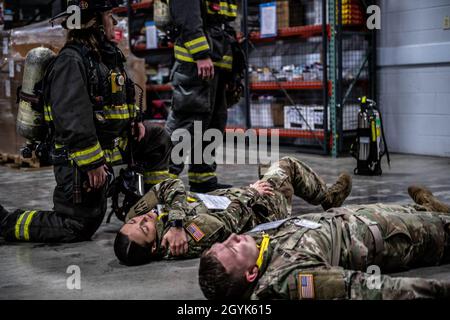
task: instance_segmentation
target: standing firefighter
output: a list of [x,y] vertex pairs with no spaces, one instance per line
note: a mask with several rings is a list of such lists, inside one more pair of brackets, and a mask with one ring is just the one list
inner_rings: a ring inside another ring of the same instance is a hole
[[45,121],[49,132],[46,139],[50,150],[57,185],[54,191],[54,211],[49,212],[33,210],[29,211],[17,210],[1,219],[0,232],[9,241],[58,242],[71,242],[89,240],[101,224],[106,211],[107,199],[107,190],[112,170],[111,166],[120,163],[141,160],[147,189],[168,177],[167,167],[170,150],[170,139],[162,128],[156,128],[142,124],[139,111],[135,104],[135,92],[134,84],[128,77],[124,69],[125,57],[113,42],[115,21],[111,10],[115,5],[110,1],[90,1],[69,1],[68,5],[77,6],[81,14],[81,25],[71,27],[71,17],[64,13],[57,17],[65,18],[62,25],[69,29],[67,43],[56,58],[50,63],[43,81],[43,91],[42,96]]
[[[233,60],[235,49],[237,47],[235,31],[228,24],[237,17],[237,6],[235,0],[214,0],[210,1],[198,0],[189,1],[181,0],[169,0],[170,11],[176,32],[176,38],[174,52],[176,61],[172,71],[173,97],[172,104],[172,111],[169,115],[166,127],[170,135],[177,129],[185,129],[191,134],[191,155],[194,155],[193,149],[196,144],[203,153],[204,146],[201,141],[194,141],[194,121],[198,121],[200,132],[199,137],[208,129],[214,128],[224,132],[227,119],[227,105],[233,104],[228,98],[232,83],[233,74],[240,73],[236,69],[237,59]],[[197,161],[191,157],[191,161],[188,174],[191,191],[198,192],[207,192],[220,188],[231,187],[218,184],[216,173],[216,163],[206,164],[204,159]],[[184,165],[171,162],[170,173],[177,176],[182,172]]]

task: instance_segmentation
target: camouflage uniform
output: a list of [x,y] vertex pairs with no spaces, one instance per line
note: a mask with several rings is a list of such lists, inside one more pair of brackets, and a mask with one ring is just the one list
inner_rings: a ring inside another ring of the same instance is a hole
[[321,214],[309,214],[287,220],[280,226],[265,231],[249,232],[260,244],[262,232],[271,235],[268,249],[264,254],[264,261],[261,267],[259,280],[249,294],[254,299],[400,299],[443,297],[450,297],[450,283],[426,279],[380,276],[377,289],[375,277],[370,273],[364,273],[370,265],[377,265],[382,273],[398,271],[421,266],[434,266],[449,260],[450,254],[450,214],[427,212],[424,207],[417,205],[398,205],[375,204],[335,208]]
[[165,204],[163,211],[169,213],[157,222],[158,238],[161,242],[162,235],[166,233],[170,227],[168,222],[176,220],[183,220],[183,224],[189,236],[189,252],[182,258],[190,258],[197,257],[206,249],[216,242],[224,241],[232,233],[242,233],[259,224],[288,217],[291,212],[291,202],[293,193],[313,204],[319,204],[325,197],[326,185],[308,166],[295,158],[285,157],[271,166],[262,179],[271,183],[274,189],[274,196],[260,196],[256,190],[250,187],[240,188],[221,189],[208,193],[209,195],[224,196],[230,199],[231,203],[226,210],[219,211],[209,210],[195,193],[187,192],[181,180],[175,179],[169,179],[153,187],[130,211],[127,216],[127,221],[133,217],[148,212],[158,204]]

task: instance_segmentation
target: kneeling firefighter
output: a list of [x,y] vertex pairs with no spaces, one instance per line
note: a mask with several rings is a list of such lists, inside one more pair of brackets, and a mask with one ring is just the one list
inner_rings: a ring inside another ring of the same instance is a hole
[[135,85],[126,74],[124,67],[125,58],[114,42],[114,27],[117,23],[112,14],[112,9],[116,5],[111,1],[90,0],[86,1],[69,1],[67,6],[76,5],[81,13],[81,28],[73,29],[68,25],[70,16],[64,12],[56,17],[63,20],[62,25],[69,29],[67,43],[56,58],[50,59],[40,86],[35,86],[34,93],[39,98],[33,99],[29,91],[21,94],[20,98],[36,105],[39,101],[43,110],[47,132],[44,139],[54,171],[57,185],[53,193],[54,206],[53,211],[19,210],[8,214],[0,205],[0,234],[9,241],[58,242],[71,242],[89,240],[103,221],[106,212],[108,187],[113,179],[112,165],[126,163],[140,166],[143,178],[142,189],[146,189],[168,178],[168,162],[171,144],[169,137],[162,127],[154,127],[143,123],[139,108],[135,104]]
[[[238,7],[235,0],[197,0],[193,1],[177,0],[166,0],[169,6],[172,28],[168,28],[175,41],[174,50],[175,62],[171,75],[173,88],[172,107],[166,123],[167,131],[171,134],[178,129],[186,129],[191,135],[191,163],[188,172],[190,190],[196,192],[207,192],[221,188],[229,188],[229,185],[219,184],[216,173],[216,162],[197,159],[194,151],[198,145],[203,153],[207,144],[199,140],[207,129],[215,129],[224,134],[227,118],[227,109],[238,102],[242,93],[241,81],[245,67],[245,58],[236,37],[236,33],[230,23],[236,19]],[[174,162],[170,163],[170,173],[177,176],[183,171],[184,163]],[[201,129],[201,135],[193,133],[197,127]]]

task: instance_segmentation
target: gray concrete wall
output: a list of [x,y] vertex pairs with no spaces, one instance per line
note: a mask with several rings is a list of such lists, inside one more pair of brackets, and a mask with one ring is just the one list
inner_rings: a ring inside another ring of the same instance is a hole
[[450,157],[450,29],[446,29],[444,21],[446,16],[450,16],[450,0],[380,0],[382,22],[378,40],[378,77],[379,103],[383,112],[386,135],[391,150],[397,152]]

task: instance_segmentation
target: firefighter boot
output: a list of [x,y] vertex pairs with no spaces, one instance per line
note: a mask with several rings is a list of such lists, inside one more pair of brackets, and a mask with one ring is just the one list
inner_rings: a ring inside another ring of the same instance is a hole
[[351,176],[347,173],[341,173],[338,178],[335,184],[334,184],[327,190],[326,195],[324,200],[321,204],[325,211],[331,208],[336,207],[340,207],[344,201],[350,193],[352,188],[352,180]]
[[4,220],[9,213],[8,214],[8,210],[7,212],[1,204],[0,206],[0,223]]
[[427,208],[427,209],[435,212],[450,213],[450,207],[444,203],[440,201],[435,197],[433,195],[430,191],[423,186],[417,185],[413,185],[408,188],[408,193],[414,202]]

